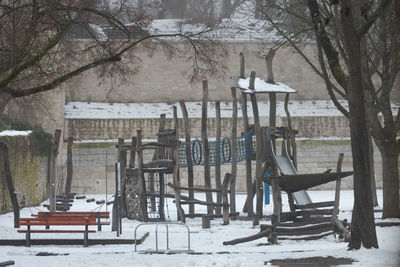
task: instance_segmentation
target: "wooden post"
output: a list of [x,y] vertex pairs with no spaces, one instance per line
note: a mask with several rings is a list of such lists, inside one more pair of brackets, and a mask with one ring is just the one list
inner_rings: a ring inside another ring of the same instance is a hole
[[[119,232],[121,212],[121,206],[120,208],[121,202],[120,196],[118,193],[118,185],[117,187],[118,179],[118,173],[117,166],[118,166],[116,163],[115,168],[116,185],[115,192],[113,205],[112,212],[113,215],[112,220],[112,231],[117,231],[117,236],[119,236]],[[117,162],[121,162],[121,152],[124,140],[123,138],[118,138],[117,149],[118,149],[117,154]]]
[[127,212],[126,201],[126,196],[125,192],[126,186],[125,188],[126,182],[126,177],[127,157],[127,151],[121,151],[120,167],[121,169],[120,173],[121,177],[121,197],[120,201],[121,205],[121,218],[127,217],[126,216]]
[[295,134],[292,127],[291,118],[290,113],[288,108],[289,98],[290,93],[286,93],[285,98],[284,109],[286,114],[288,126],[289,132],[288,130],[288,135],[290,139],[291,153],[288,154],[291,155],[291,156],[294,167],[297,169],[297,149],[295,137]]
[[73,176],[73,158],[72,153],[73,137],[68,137],[67,146],[67,177],[66,181],[65,194],[69,194],[71,192],[71,188]]
[[[215,173],[215,177],[216,189],[221,190],[221,167],[220,163],[221,153],[220,147],[221,133],[221,114],[220,101],[216,101],[215,103],[216,113],[216,154]],[[217,197],[217,203],[220,204],[222,203],[222,192],[220,191],[216,193]],[[216,210],[216,214],[221,214],[221,207],[217,205]]]
[[[185,142],[186,146],[185,146],[187,162],[188,166],[187,165],[188,177],[188,186],[189,188],[193,188],[194,186],[194,182],[193,165],[191,151],[191,143],[189,119],[187,109],[184,101],[180,99],[179,103],[182,111],[184,127],[185,135]],[[194,214],[195,212],[195,206],[193,203],[189,204],[189,214]],[[189,196],[190,199],[194,199],[194,193],[193,189],[189,189],[188,192]]]
[[237,88],[233,87],[231,88],[232,100],[233,113],[232,116],[232,135],[231,133],[232,144],[231,148],[232,152],[231,177],[230,184],[230,211],[232,214],[236,213],[236,204],[235,197],[236,197],[235,193],[236,187],[237,165],[237,102],[236,89]]
[[[260,217],[263,215],[263,193],[262,180],[263,176],[262,171],[262,161],[263,141],[261,129],[260,124],[258,106],[256,96],[253,92],[250,96],[251,101],[253,110],[255,130],[256,134],[256,200],[257,198],[256,207],[256,215]],[[250,80],[249,89],[254,90],[254,85],[256,72],[252,71],[251,73]]]
[[[280,215],[282,206],[281,193],[277,179],[272,179],[271,184],[272,189],[273,193],[274,207],[274,214],[278,224],[280,221]],[[269,127],[276,128],[276,93],[272,91],[269,95],[270,108],[269,111]],[[274,83],[272,63],[275,55],[276,51],[275,49],[270,49],[266,57],[265,56],[267,71],[267,81],[270,83]],[[277,176],[278,174],[277,168],[275,164],[271,164],[271,176]],[[276,144],[275,139],[273,135],[271,135],[272,148],[276,151]]]
[[[251,157],[250,157],[246,159],[246,182],[247,196],[247,200],[243,209],[243,212],[247,212],[248,213],[248,217],[253,217],[253,199],[254,195],[252,182],[251,161]],[[247,110],[247,97],[245,93],[242,93],[242,110],[243,124],[245,136],[249,133],[249,126]],[[249,140],[249,143],[246,143],[246,150],[250,149],[251,151],[252,147],[252,140]]]
[[15,188],[13,183],[12,176],[10,169],[8,154],[8,149],[6,144],[2,142],[0,142],[0,149],[2,154],[3,160],[3,169],[7,187],[9,193],[14,215],[14,228],[19,228],[20,226],[19,222],[20,214],[20,210],[16,192]]
[[175,131],[175,143],[176,145],[172,152],[173,168],[173,179],[174,183],[175,201],[178,214],[178,216],[181,222],[185,223],[185,216],[184,211],[181,206],[181,202],[180,189],[177,188],[180,187],[179,165],[179,157],[178,159],[179,153],[179,126],[177,114],[177,110],[176,106],[173,106],[174,127]]
[[243,52],[240,52],[239,56],[240,58],[240,78],[245,78],[245,58]]
[[210,223],[210,215],[206,214],[208,215],[202,215],[202,229],[207,229],[211,228]]
[[136,148],[137,146],[138,162],[138,182],[140,186],[140,191],[139,195],[140,203],[140,207],[142,219],[142,221],[147,222],[148,220],[147,205],[147,201],[146,188],[144,175],[143,166],[143,156],[142,135],[142,130],[138,128],[137,133],[137,143]]
[[61,134],[61,130],[56,128],[54,136],[54,140],[51,152],[51,158],[50,179],[50,186],[49,199],[50,211],[55,211],[56,209],[56,173],[57,167],[56,169],[57,163],[58,149],[60,141]]
[[[202,121],[201,125],[202,133],[203,153],[204,159],[204,174],[205,188],[211,189],[210,165],[210,158],[208,142],[207,129],[207,115],[208,93],[208,84],[207,80],[203,80],[203,88],[202,111]],[[213,202],[212,192],[206,192],[206,198],[207,202]],[[207,213],[209,214],[213,214],[213,207],[211,206],[207,206]]]
[[226,173],[221,187],[222,189],[223,207],[223,225],[228,225],[229,223],[229,206],[227,192],[228,185],[230,182],[231,175],[230,173]]
[[[154,173],[148,173],[149,187],[149,191],[148,193],[152,194],[150,198],[151,207],[151,211],[156,211],[156,199],[153,193],[155,192],[155,188]],[[159,133],[164,131],[165,127],[165,114],[161,114],[159,124]],[[154,152],[152,157],[152,161],[154,161],[161,158],[160,154],[160,148],[156,148]],[[159,135],[157,138],[157,142],[160,143],[161,138],[162,139]]]
[[132,136],[131,141],[130,158],[129,164],[129,168],[131,169],[135,168],[136,151],[137,139],[135,136]]
[[[341,180],[340,178],[336,180],[335,199],[335,203],[334,208],[332,214],[335,217],[337,217],[339,212],[340,193],[341,187]],[[342,165],[344,154],[342,153],[340,153],[338,159],[336,172],[339,173],[341,172]]]

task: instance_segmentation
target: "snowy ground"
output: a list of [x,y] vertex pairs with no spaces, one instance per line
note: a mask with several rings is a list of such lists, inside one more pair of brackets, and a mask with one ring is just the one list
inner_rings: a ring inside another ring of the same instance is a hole
[[[233,246],[224,246],[221,242],[258,233],[259,227],[254,228],[250,221],[231,221],[228,226],[221,226],[222,219],[216,219],[211,222],[211,229],[202,230],[201,225],[201,218],[186,220],[191,232],[191,248],[196,254],[177,254],[171,255],[145,254],[134,251],[134,245],[97,245],[88,247],[68,245],[62,246],[53,245],[25,247],[0,246],[0,262],[10,260],[15,261],[15,266],[109,266],[213,266],[257,266],[270,265],[269,261],[274,259],[301,258],[320,256],[325,257],[330,256],[338,258],[353,258],[355,266],[400,266],[400,227],[377,227],[377,233],[380,249],[361,249],[357,251],[347,251],[347,243],[340,242],[332,236],[315,241],[280,241],[279,245],[258,245],[267,243],[265,239],[258,240]],[[0,215],[0,239],[24,239],[26,235],[17,233],[13,226],[13,213]],[[187,235],[183,227],[170,227],[170,249],[187,249]],[[341,191],[340,219],[351,219],[351,212],[353,200],[353,191]],[[155,241],[154,226],[145,226],[138,229],[138,238],[150,231],[150,236],[137,249],[141,251],[155,248]],[[141,222],[123,219],[123,232],[120,238],[133,239],[135,227]],[[334,191],[310,191],[310,195],[314,202],[334,199]],[[82,238],[82,234],[33,234],[31,239],[56,238]],[[88,203],[84,200],[75,200],[72,210],[89,211],[96,209],[97,205],[93,203]],[[117,238],[107,225],[101,233],[89,234],[89,239],[102,238]],[[27,217],[39,210],[45,210],[41,207],[24,208],[21,212],[21,217]],[[176,220],[176,212],[173,203],[169,199],[168,209],[171,220]],[[159,248],[165,249],[165,233],[160,226]],[[241,208],[245,199],[243,195],[237,195],[237,206]],[[60,254],[57,256],[35,256],[41,252]],[[264,214],[271,214],[272,205],[264,206]],[[93,195],[97,200],[105,199],[105,195]],[[382,192],[378,191],[379,204],[382,204]],[[375,217],[379,218],[382,214],[376,212]],[[286,194],[282,199],[286,204]],[[287,204],[283,210],[288,210]],[[198,198],[204,197],[199,193]]]

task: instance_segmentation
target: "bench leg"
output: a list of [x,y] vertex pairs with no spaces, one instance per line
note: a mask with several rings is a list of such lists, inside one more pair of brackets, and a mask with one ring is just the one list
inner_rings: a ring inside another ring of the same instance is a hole
[[26,247],[30,247],[31,246],[30,233],[30,225],[28,225],[27,228],[28,231],[26,233]]
[[98,211],[97,216],[97,221],[98,227],[98,231],[101,231],[102,229],[100,219],[100,214]]
[[85,226],[84,241],[84,247],[88,247],[88,225]]

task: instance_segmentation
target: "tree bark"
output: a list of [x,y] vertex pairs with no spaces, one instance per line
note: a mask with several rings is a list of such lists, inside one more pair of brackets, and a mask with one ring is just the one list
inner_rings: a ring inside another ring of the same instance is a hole
[[8,156],[8,149],[6,144],[2,142],[0,142],[0,147],[3,159],[3,169],[8,191],[9,191],[10,199],[13,207],[14,217],[14,228],[18,228],[20,227],[19,222],[20,214],[19,210],[19,206],[15,189],[13,183],[12,179],[12,175],[10,169],[9,161]]
[[383,209],[382,218],[400,218],[399,195],[399,164],[398,160],[399,156],[399,151],[393,145],[389,143],[385,147],[381,147],[380,150],[382,158],[382,176],[384,177],[383,182]]
[[65,194],[69,194],[71,192],[71,188],[73,176],[73,162],[72,153],[73,137],[69,137],[68,139],[67,152],[67,177],[66,181]]
[[369,248],[373,247],[378,248],[378,244],[376,234],[373,209],[371,187],[371,178],[369,162],[369,143],[367,123],[366,119],[365,100],[362,73],[360,38],[354,26],[353,9],[351,1],[341,1],[341,22],[343,31],[344,43],[348,55],[349,65],[349,104],[351,143],[353,160],[354,178],[354,204],[352,217],[351,234],[351,239],[349,245],[349,249],[359,249],[362,243],[364,247]]

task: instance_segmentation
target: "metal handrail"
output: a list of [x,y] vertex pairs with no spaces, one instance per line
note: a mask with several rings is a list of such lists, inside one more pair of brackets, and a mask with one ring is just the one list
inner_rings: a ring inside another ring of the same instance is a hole
[[176,225],[181,225],[185,227],[186,227],[188,235],[188,250],[186,251],[190,251],[190,231],[189,227],[185,224],[180,222],[148,222],[146,223],[142,223],[136,226],[134,231],[135,245],[135,252],[137,252],[137,244],[136,240],[137,236],[137,229],[142,226],[145,225],[155,225],[156,252],[160,252],[159,248],[158,247],[158,226],[161,225],[165,225],[166,229],[166,243],[167,241],[166,248],[167,246],[167,251],[169,251],[169,228],[168,226],[173,224]]

